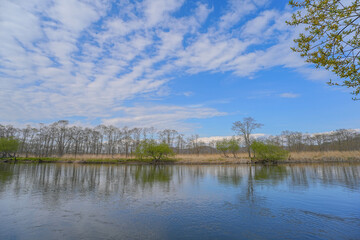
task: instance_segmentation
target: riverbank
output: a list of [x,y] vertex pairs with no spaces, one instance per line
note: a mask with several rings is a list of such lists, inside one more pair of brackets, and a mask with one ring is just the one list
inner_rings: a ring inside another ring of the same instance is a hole
[[[122,155],[115,155],[111,156],[107,155],[83,155],[77,156],[65,155],[61,157],[27,157],[21,156],[17,157],[16,162],[27,163],[66,163],[89,164],[155,164],[151,159],[138,159],[134,157],[126,157]],[[225,156],[218,154],[199,154],[201,155],[189,154],[177,155],[174,157],[157,162],[157,164],[250,164],[252,163],[249,157],[247,157],[245,153],[240,153],[235,157]],[[307,152],[291,153],[288,159],[283,161],[279,161],[279,163],[313,163],[336,162],[360,162],[360,151],[353,151],[343,152],[333,151],[331,152]],[[15,162],[15,159],[1,159],[0,162]]]
[[[279,163],[312,163],[335,162],[360,162],[360,151],[342,151],[344,152],[336,151],[331,151],[327,152],[290,152],[288,160],[279,161]],[[252,163],[250,159],[246,153],[241,153],[234,157],[225,157],[219,154],[190,155],[180,155],[176,157],[178,163],[187,164],[248,164]]]

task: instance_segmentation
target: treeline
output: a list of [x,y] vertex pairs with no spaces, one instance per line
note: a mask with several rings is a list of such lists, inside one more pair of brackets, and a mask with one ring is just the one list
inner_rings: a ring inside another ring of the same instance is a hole
[[[24,128],[17,128],[11,125],[0,125],[0,138],[14,138],[18,140],[19,146],[17,153],[27,156],[36,156],[40,157],[59,156],[66,154],[78,155],[83,154],[92,154],[96,155],[105,154],[109,155],[122,154],[128,157],[134,154],[138,146],[145,140],[151,139],[168,144],[178,154],[207,154],[222,153],[216,148],[220,141],[203,142],[198,135],[192,135],[188,137],[174,130],[168,129],[157,131],[154,127],[146,128],[130,128],[126,127],[120,128],[112,126],[100,125],[94,128],[77,126],[71,126],[68,121],[61,120],[51,124],[41,124],[37,127],[28,126]],[[340,129],[329,133],[313,134],[308,134],[299,132],[283,131],[279,136],[268,136],[256,139],[262,142],[280,146],[292,152],[309,151],[349,151],[360,150],[360,133],[354,130],[348,129]],[[233,138],[238,142],[239,147],[237,152],[246,152],[249,140],[245,140],[246,136],[239,134]]]
[[286,149],[291,152],[314,151],[355,151],[360,150],[360,132],[352,129],[338,129],[331,132],[325,133],[321,133],[313,134],[303,133],[295,131],[283,131],[280,135],[274,136],[270,136],[258,139],[264,142],[284,147]]

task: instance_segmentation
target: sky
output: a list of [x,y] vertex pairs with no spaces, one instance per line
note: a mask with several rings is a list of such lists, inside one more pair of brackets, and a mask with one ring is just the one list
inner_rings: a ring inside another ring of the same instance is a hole
[[0,0],[0,124],[22,125],[26,124],[51,123],[60,120],[69,120],[72,124],[91,126],[102,124],[120,127],[154,127],[158,129],[171,128],[187,134],[196,133],[203,137],[232,135],[231,127],[233,122],[252,117],[264,125],[257,133],[278,134],[284,130],[299,131],[311,133],[329,131],[341,128],[360,128],[360,101],[352,101],[351,89],[326,85],[329,79],[337,80],[336,76],[325,70],[315,68],[290,49],[294,45],[293,40],[302,31],[301,27],[290,27],[285,23],[294,11],[288,4],[288,0],[165,0],[121,1],[99,0]]

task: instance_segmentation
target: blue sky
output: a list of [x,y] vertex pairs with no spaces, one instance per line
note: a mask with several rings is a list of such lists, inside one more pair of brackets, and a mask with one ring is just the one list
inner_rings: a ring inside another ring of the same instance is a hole
[[0,3],[1,14],[0,23],[0,123],[7,124],[48,123],[62,119],[68,119],[74,124],[94,126],[100,124],[134,127],[154,126],[159,129],[170,128],[189,134],[196,133],[203,137],[232,135],[231,126],[233,122],[251,116],[265,126],[257,132],[276,135],[283,130],[310,132],[322,132],[343,128],[359,128],[360,122],[359,102],[351,101],[350,90],[338,87],[329,87],[326,83],[330,78],[337,79],[330,73],[307,64],[298,55],[290,50],[294,39],[302,29],[288,27],[284,22],[291,17],[292,10],[285,0],[210,0],[204,1],[156,0],[133,1],[81,0],[30,0],[4,1]]

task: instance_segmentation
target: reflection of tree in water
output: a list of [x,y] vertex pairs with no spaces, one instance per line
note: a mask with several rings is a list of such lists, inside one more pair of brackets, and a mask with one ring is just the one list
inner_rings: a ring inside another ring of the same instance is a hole
[[[94,194],[105,199],[116,194],[120,197],[130,195],[135,197],[145,191],[169,191],[169,186],[173,176],[174,170],[173,166],[145,166],[117,165],[91,165],[69,164],[0,164],[0,193],[6,191],[13,191],[15,195],[31,192],[39,192],[38,196],[42,196],[44,203],[51,205],[57,205],[63,200],[67,201],[77,197],[77,195],[85,196],[90,194]],[[152,189],[156,183],[161,188]]]
[[13,171],[11,171],[10,166],[9,164],[0,164],[0,193],[4,191],[6,186],[6,183],[10,181],[12,181],[11,180],[13,176]]
[[152,186],[155,183],[169,183],[172,178],[173,174],[173,168],[171,167],[162,165],[146,166],[138,165],[140,166],[136,166],[136,168],[134,172],[134,176],[137,183],[144,184],[148,184]]
[[295,166],[290,168],[289,167],[289,171],[291,182],[291,184],[294,186],[305,188],[309,187],[310,183],[310,180],[308,175],[308,171],[306,168],[302,167]]
[[256,196],[254,191],[254,187],[258,184],[275,185],[281,183],[288,175],[287,169],[286,166],[249,166],[248,171],[247,189],[246,194],[246,199],[251,202],[256,202]]
[[197,184],[199,179],[199,178],[203,178],[205,176],[206,170],[210,169],[204,166],[181,166],[180,168],[184,174],[184,177],[188,177],[190,181],[194,184]]
[[278,165],[276,166],[255,166],[254,169],[254,180],[259,181],[265,181],[270,184],[275,185],[281,182],[282,181],[289,175],[286,166],[282,166]]
[[289,170],[290,176],[291,174],[292,185],[297,186],[309,186],[310,182],[314,182],[318,181],[324,184],[330,185],[339,184],[348,188],[352,189],[356,189],[360,187],[360,164],[352,164],[340,163],[338,164],[314,164],[310,165],[302,164],[291,167]]
[[356,189],[360,187],[360,164],[300,164],[298,165],[293,165],[287,166],[283,165],[273,166],[253,166],[248,168],[247,192],[246,195],[248,200],[255,198],[254,188],[258,185],[277,185],[283,183],[285,179],[290,181],[286,182],[289,186],[307,188],[317,182],[328,185],[339,185],[352,189]]
[[247,187],[246,198],[248,201],[253,203],[257,201],[255,201],[254,190],[254,186],[253,171],[254,167],[253,166],[249,166],[249,170],[247,183]]
[[217,176],[219,183],[227,185],[239,186],[241,183],[243,178],[244,172],[242,171],[243,169],[242,167],[228,166],[222,167],[224,166],[219,166],[219,168],[217,172]]
[[219,183],[231,186],[241,186],[245,189],[243,196],[252,201],[256,196],[256,186],[275,185],[286,182],[289,186],[308,187],[316,183],[339,185],[353,189],[360,187],[360,164],[322,164],[279,166],[178,166],[118,165],[90,165],[68,164],[12,164],[0,163],[0,192],[11,191],[17,195],[23,192],[38,192],[48,204],[55,205],[64,199],[69,200],[77,194],[85,195],[94,194],[102,198],[106,198],[115,194],[120,197],[128,195],[137,197],[145,191],[150,192],[164,192],[175,191],[182,185],[184,180],[190,181],[191,185],[201,183],[200,179],[210,176],[217,179]]

